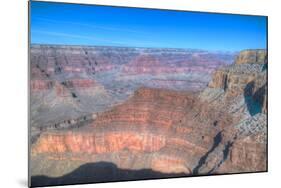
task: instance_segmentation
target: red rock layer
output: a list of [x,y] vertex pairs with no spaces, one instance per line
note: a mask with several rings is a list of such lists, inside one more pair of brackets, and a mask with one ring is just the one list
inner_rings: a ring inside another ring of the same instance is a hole
[[126,149],[133,152],[150,152],[157,151],[162,148],[165,144],[165,139],[162,135],[144,134],[139,134],[136,132],[128,132],[124,131],[122,132],[118,132],[100,133],[88,132],[80,133],[82,132],[74,133],[76,132],[54,133],[46,133],[41,136],[41,138],[33,149],[33,153],[34,152],[38,154],[43,153],[65,153],[67,152],[78,153],[95,154],[110,153]]
[[[38,75],[43,73],[49,75],[49,77],[53,77],[54,75],[67,74],[90,74],[88,75],[94,74],[97,72],[107,71],[111,70],[117,66],[111,63],[112,59],[106,56],[96,52],[95,48],[91,49],[78,47],[60,46],[37,45],[33,45],[31,49],[31,61],[32,79],[38,79]],[[36,68],[39,69],[39,72],[35,70]]]
[[210,73],[217,68],[223,65],[223,63],[219,61],[212,61],[204,60],[204,58],[198,57],[198,59],[194,59],[194,58],[189,61],[181,60],[183,61],[176,62],[176,67],[175,64],[171,62],[173,60],[166,59],[160,56],[156,56],[145,54],[144,55],[140,55],[138,56],[130,62],[126,64],[123,68],[122,72],[125,74],[148,74],[155,75],[163,73],[175,73],[196,72],[204,72],[209,74]]
[[[84,153],[93,156],[97,156],[107,154],[111,155],[125,151],[129,151],[132,154],[128,156],[132,160],[134,152],[139,156],[151,155],[151,157],[142,159],[144,160],[142,168],[149,168],[166,173],[191,173],[191,169],[197,164],[197,160],[211,147],[214,135],[216,135],[220,129],[228,124],[231,124],[231,120],[227,119],[228,115],[220,116],[220,113],[209,113],[206,117],[206,111],[210,111],[211,107],[196,102],[196,98],[192,94],[160,89],[141,88],[135,92],[133,97],[123,104],[115,107],[111,110],[97,116],[92,124],[78,130],[68,131],[56,131],[43,133],[34,145],[32,151],[34,155],[47,154],[51,156],[56,155],[63,155],[66,153],[72,153],[72,157],[67,160],[79,159],[87,161],[95,159],[85,159],[78,156]],[[213,122],[205,119],[209,117],[216,118],[219,122],[217,127],[213,128]],[[132,168],[136,165],[133,161],[128,167]],[[118,167],[122,167],[123,163],[116,162]],[[110,158],[109,161],[114,160]]]
[[64,85],[65,83],[66,87],[71,88],[87,88],[95,86],[95,84],[96,84],[94,80],[90,79],[71,79],[73,80],[68,80],[64,81]]
[[81,91],[89,89],[94,89],[92,88],[100,87],[100,85],[93,80],[91,79],[72,79],[61,82],[48,80],[49,79],[42,79],[40,80],[34,79],[30,81],[31,88],[31,92],[34,93],[47,91],[48,90],[55,89],[57,96],[62,96],[69,95],[66,93],[69,93],[69,90],[76,90]]
[[53,85],[53,82],[49,80],[31,80],[30,83],[31,87],[31,91],[34,92],[45,91],[51,89]]

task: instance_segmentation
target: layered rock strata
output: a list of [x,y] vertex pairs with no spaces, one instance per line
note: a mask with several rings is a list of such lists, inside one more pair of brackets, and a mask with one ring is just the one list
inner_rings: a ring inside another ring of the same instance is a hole
[[[133,94],[135,90],[141,86],[195,91],[200,90],[205,87],[210,78],[210,73],[205,70],[213,69],[224,64],[224,59],[228,64],[233,58],[233,54],[213,53],[205,51],[195,50],[168,49],[162,48],[157,49],[145,48],[109,47],[85,46],[44,45],[31,45],[30,54],[30,95],[32,135],[36,135],[42,129],[53,127],[65,127],[65,123],[61,122],[74,121],[82,117],[105,111],[125,101]],[[145,73],[143,75],[142,66]],[[73,127],[73,123],[68,125]],[[130,70],[126,71],[129,66]],[[175,62],[178,66],[174,66]]]
[[[135,92],[134,96],[126,102],[113,108],[113,109],[97,116],[93,123],[78,130],[71,130],[62,132],[52,131],[42,134],[37,142],[33,147],[33,155],[47,154],[52,157],[59,156],[65,156],[66,153],[71,153],[69,160],[93,161],[98,162],[100,158],[109,162],[113,162],[120,168],[137,169],[148,168],[165,173],[182,173],[191,174],[193,169],[197,164],[198,158],[206,153],[213,142],[213,137],[221,131],[226,126],[232,123],[232,118],[223,112],[215,111],[211,106],[207,106],[199,102],[193,94],[157,89],[141,88]],[[121,160],[124,152],[127,152],[127,160],[131,161],[127,163]],[[140,158],[144,160],[139,163]]]
[[[163,173],[182,173],[187,175],[231,173],[258,171],[267,171],[267,56],[266,51],[258,50],[246,50],[239,55],[235,64],[220,69],[214,72],[212,80],[204,91],[199,93],[142,87],[136,90],[130,98],[121,104],[115,106],[104,112],[96,114],[92,121],[78,128],[54,129],[46,131],[39,135],[37,140],[32,146],[32,175],[61,176],[72,171],[80,165],[91,162],[100,162],[104,161],[114,163],[118,168],[135,170],[148,169]],[[73,83],[65,83],[67,88]],[[51,169],[56,166],[55,170]]]

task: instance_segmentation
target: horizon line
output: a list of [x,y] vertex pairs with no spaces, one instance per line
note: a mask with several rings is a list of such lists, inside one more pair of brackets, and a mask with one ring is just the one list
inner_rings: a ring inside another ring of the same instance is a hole
[[30,43],[30,46],[38,45],[47,46],[68,46],[79,47],[77,46],[84,47],[107,47],[124,48],[134,48],[151,49],[170,49],[187,50],[201,51],[212,52],[216,52],[233,53],[238,53],[242,51],[249,50],[267,50],[267,48],[248,48],[240,50],[212,50],[201,48],[184,48],[166,47],[154,47],[136,46],[127,46],[109,45],[95,45],[77,44],[62,44],[44,43]]

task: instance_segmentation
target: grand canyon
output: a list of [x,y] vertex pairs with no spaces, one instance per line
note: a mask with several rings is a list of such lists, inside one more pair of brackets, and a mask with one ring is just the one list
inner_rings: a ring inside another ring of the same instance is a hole
[[203,175],[267,171],[267,61],[267,49],[250,49],[239,52],[230,52],[167,48],[147,48],[91,46],[49,45],[32,44],[30,48],[30,171],[32,186],[57,185],[79,183],[95,183],[99,182],[194,176]]

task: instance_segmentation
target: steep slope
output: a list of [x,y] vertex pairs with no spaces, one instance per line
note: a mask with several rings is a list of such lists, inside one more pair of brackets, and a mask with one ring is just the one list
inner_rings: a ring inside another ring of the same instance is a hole
[[[221,111],[215,111],[211,106],[207,106],[199,101],[191,94],[159,89],[139,88],[133,97],[123,104],[119,105],[108,111],[99,115],[92,124],[75,130],[63,131],[51,131],[42,134],[32,150],[34,155],[47,154],[53,157],[64,157],[69,160],[81,160],[87,162],[93,161],[97,162],[101,160],[115,163],[119,168],[136,169],[149,168],[164,173],[182,173],[191,174],[194,167],[196,166],[198,158],[206,153],[208,149],[212,145],[214,137],[226,126],[233,123],[231,117]],[[67,157],[66,153],[71,153],[71,157]],[[126,161],[123,161],[123,155],[126,155]]]
[[[265,171],[267,168],[267,54],[266,50],[246,50],[241,52],[237,59],[235,64],[225,68],[218,70],[214,73],[213,78],[208,87],[200,94],[200,98],[204,101],[220,108],[222,108],[234,117],[234,118],[240,120],[234,126],[237,131],[238,129],[237,135],[229,134],[227,147],[223,147],[216,152],[221,153],[221,157],[215,156],[206,158],[206,163],[211,163],[216,164],[216,167],[212,169],[206,167],[201,169],[201,172],[214,172],[219,173],[238,172],[261,171]],[[225,152],[230,153],[227,158],[224,154]]]

